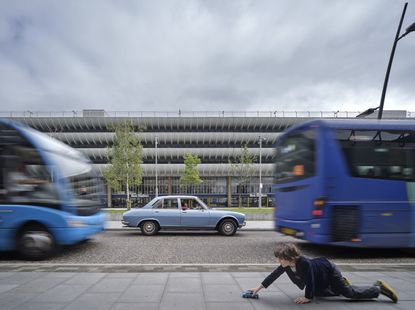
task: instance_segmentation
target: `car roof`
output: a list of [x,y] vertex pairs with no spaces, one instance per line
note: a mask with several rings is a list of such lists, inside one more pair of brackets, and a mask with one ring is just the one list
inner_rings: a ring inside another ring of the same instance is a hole
[[185,195],[169,195],[165,196],[159,196],[154,198],[162,199],[163,197],[163,199],[166,198],[198,198],[197,196]]

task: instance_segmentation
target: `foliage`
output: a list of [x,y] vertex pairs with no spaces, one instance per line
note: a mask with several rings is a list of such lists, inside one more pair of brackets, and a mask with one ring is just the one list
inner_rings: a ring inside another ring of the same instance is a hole
[[184,163],[185,167],[184,169],[184,173],[180,178],[179,183],[180,181],[180,186],[191,185],[198,185],[202,183],[203,181],[200,177],[197,167],[201,162],[200,158],[196,155],[194,155],[191,153],[186,153],[184,157]]
[[[234,159],[232,164],[231,169],[233,176],[237,178],[237,184],[239,188],[239,194],[242,192],[241,188],[254,174],[254,162],[256,162],[256,156],[249,153],[249,151],[246,143],[242,145],[242,146],[239,154]],[[241,194],[239,195],[238,204],[240,208],[242,204]]]
[[237,177],[238,181],[238,185],[241,185],[247,182],[254,174],[254,164],[257,159],[255,155],[250,154],[246,142],[241,148],[240,152],[235,158],[232,164],[232,169],[233,176]]
[[127,195],[127,208],[130,208],[130,186],[139,185],[142,183],[142,166],[141,168],[143,153],[143,149],[138,137],[133,131],[133,129],[131,125],[127,123],[123,123],[115,126],[115,134],[112,149],[107,149],[107,155],[108,161],[112,164],[104,171],[103,175],[110,187],[117,191],[121,190],[124,185]]

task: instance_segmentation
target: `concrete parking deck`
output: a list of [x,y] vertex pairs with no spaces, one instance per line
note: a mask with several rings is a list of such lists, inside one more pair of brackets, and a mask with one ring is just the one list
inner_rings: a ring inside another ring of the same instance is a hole
[[284,275],[267,289],[262,291],[258,300],[242,299],[241,294],[242,290],[257,286],[267,274],[263,272],[159,272],[137,273],[51,272],[0,272],[0,306],[1,310],[16,309],[44,310],[51,309],[100,309],[144,309],[211,310],[227,310],[298,309],[409,309],[413,309],[415,302],[415,272],[396,271],[375,272],[374,271],[344,272],[353,284],[360,285],[372,284],[376,279],[386,279],[397,291],[401,301],[395,305],[382,295],[378,300],[362,301],[351,301],[341,297],[329,298],[320,298],[311,304],[297,305],[292,300],[304,294]]

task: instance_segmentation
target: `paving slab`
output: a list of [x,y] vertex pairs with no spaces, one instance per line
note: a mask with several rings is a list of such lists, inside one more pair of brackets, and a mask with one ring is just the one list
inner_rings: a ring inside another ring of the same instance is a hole
[[126,289],[122,295],[119,300],[123,302],[160,302],[165,289],[165,285],[156,285],[133,285]]
[[38,302],[58,302],[67,303],[71,302],[76,299],[76,298],[87,290],[89,286],[87,285],[59,285],[55,287],[42,294],[37,294],[33,301]]
[[178,309],[183,310],[205,310],[204,297],[201,292],[189,293],[181,293],[167,292],[163,297],[160,304],[160,310],[174,310]]
[[66,305],[65,303],[59,303],[41,302],[26,302],[13,309],[18,310],[59,310],[63,309]]
[[103,310],[107,310],[111,308],[113,304],[119,299],[121,293],[111,293],[105,292],[107,293],[85,293],[80,296],[70,304],[63,309],[68,310],[97,310],[95,309]]
[[139,310],[158,310],[159,308],[159,303],[131,303],[117,302],[112,306],[111,310],[132,310],[130,309]]
[[129,286],[133,280],[129,278],[105,278],[101,279],[88,290],[91,292],[124,292]]

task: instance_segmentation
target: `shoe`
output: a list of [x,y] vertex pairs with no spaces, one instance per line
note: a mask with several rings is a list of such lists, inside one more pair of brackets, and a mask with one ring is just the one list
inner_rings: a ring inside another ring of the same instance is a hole
[[350,280],[348,278],[344,277],[343,276],[344,281],[348,286],[352,286],[352,284]]
[[397,303],[398,301],[398,297],[395,291],[391,288],[389,284],[384,281],[380,280],[377,280],[374,285],[377,286],[379,286],[381,294],[386,296],[391,299],[394,303]]

